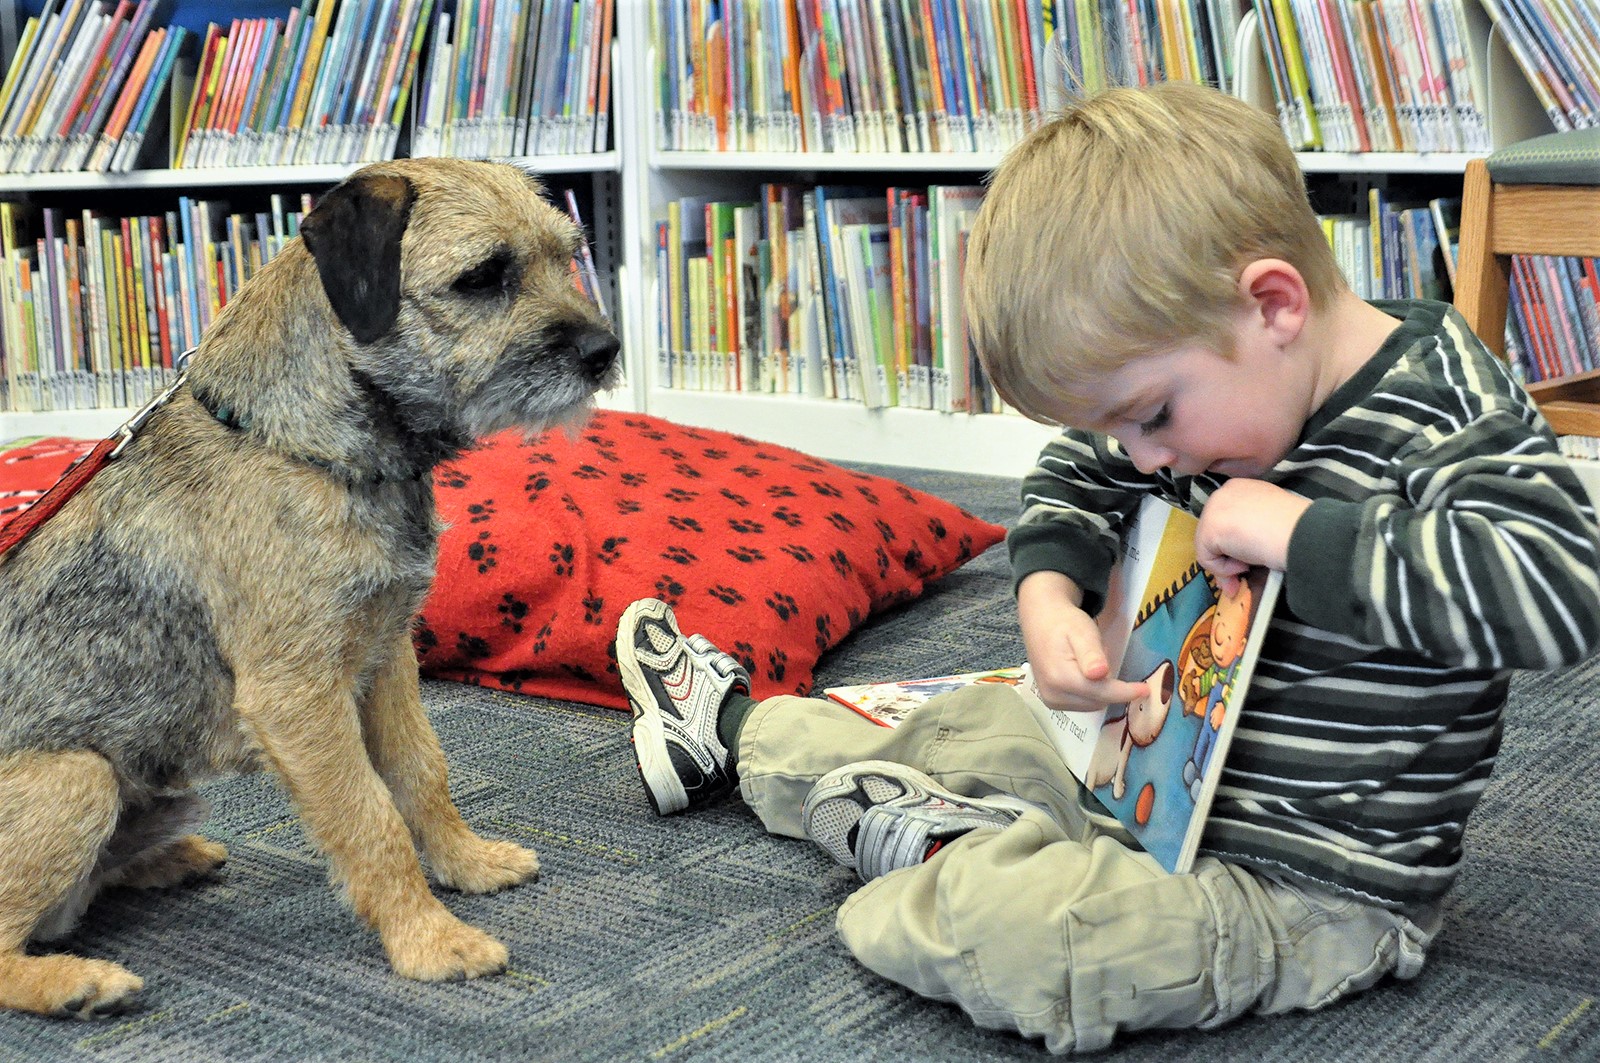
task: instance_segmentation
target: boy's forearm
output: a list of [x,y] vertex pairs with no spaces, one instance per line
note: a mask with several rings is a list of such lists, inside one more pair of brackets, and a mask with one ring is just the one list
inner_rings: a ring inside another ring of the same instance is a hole
[[1595,528],[1573,492],[1582,493],[1569,469],[1551,455],[1523,455],[1516,458],[1478,459],[1471,470],[1440,470],[1414,501],[1390,496],[1359,502],[1319,499],[1304,513],[1291,540],[1284,591],[1290,608],[1303,620],[1369,643],[1411,649],[1446,663],[1488,668],[1545,668],[1565,666],[1587,657],[1600,637],[1600,581]]

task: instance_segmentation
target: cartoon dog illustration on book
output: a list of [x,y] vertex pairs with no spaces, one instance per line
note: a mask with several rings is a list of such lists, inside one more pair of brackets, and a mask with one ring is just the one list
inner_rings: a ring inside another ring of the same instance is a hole
[[1121,800],[1126,792],[1129,761],[1135,748],[1147,747],[1155,741],[1165,725],[1175,690],[1174,669],[1172,663],[1163,659],[1144,681],[1150,686],[1147,697],[1128,703],[1125,714],[1104,721],[1088,770],[1088,786],[1092,791],[1111,784],[1113,800]]

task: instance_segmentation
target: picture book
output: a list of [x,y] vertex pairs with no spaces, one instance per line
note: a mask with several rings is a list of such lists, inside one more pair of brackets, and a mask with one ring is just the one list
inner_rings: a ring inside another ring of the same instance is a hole
[[1244,706],[1253,668],[1279,592],[1282,573],[1254,570],[1227,596],[1195,560],[1196,518],[1153,498],[1144,502],[1126,537],[1099,622],[1107,656],[1120,679],[1148,683],[1150,695],[1136,702],[1088,712],[1050,710],[1035,694],[1028,665],[926,678],[826,689],[825,694],[881,725],[893,727],[932,696],[978,682],[1010,686],[1044,721],[1067,767],[1164,867],[1178,874],[1190,870],[1233,732]]

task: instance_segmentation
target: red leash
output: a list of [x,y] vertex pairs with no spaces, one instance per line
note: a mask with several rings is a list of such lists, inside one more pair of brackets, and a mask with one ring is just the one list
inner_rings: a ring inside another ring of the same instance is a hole
[[0,528],[0,557],[19,544],[57,512],[91,479],[109,463],[118,457],[153,413],[168,402],[185,380],[181,373],[177,380],[137,412],[111,435],[97,444],[93,450],[71,466],[53,486],[27,509]]

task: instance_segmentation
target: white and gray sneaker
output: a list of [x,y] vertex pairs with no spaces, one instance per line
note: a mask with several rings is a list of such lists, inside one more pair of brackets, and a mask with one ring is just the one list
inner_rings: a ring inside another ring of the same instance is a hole
[[864,761],[838,768],[819,779],[804,801],[801,822],[803,831],[839,863],[857,871],[865,882],[894,870],[921,863],[949,841],[979,827],[1003,828],[1017,819],[1031,804],[1002,795],[980,799],[960,796],[939,786],[930,776],[907,766],[885,761]]
[[683,637],[670,606],[654,598],[632,602],[619,621],[616,648],[619,671],[633,710],[632,742],[641,778],[649,798],[658,815],[669,815],[703,803],[733,787],[732,755],[719,739],[717,731],[719,709],[732,690],[748,696],[751,688],[749,673],[734,659],[699,634]]

